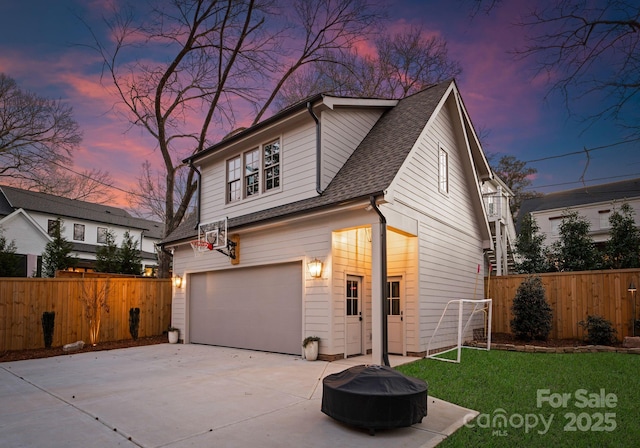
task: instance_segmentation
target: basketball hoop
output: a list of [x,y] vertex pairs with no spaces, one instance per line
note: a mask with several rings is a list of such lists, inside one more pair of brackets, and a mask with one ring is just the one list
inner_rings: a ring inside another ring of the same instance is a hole
[[189,242],[193,250],[196,257],[200,256],[209,251],[213,250],[213,246],[212,244],[202,240],[194,240]]

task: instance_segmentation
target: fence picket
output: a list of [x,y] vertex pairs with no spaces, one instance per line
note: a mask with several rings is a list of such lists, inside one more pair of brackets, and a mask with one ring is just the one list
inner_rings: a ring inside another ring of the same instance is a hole
[[[92,278],[62,278],[46,279],[16,278],[0,278],[0,351],[40,348],[44,347],[44,339],[41,320],[44,311],[55,311],[54,333],[52,346],[54,347],[81,340],[89,344],[89,325],[86,321],[84,307],[81,299],[83,292],[82,284],[102,284],[107,280]],[[108,280],[111,286],[107,301],[109,312],[103,312],[101,320],[100,341],[130,339],[128,315],[130,308],[139,307],[141,316],[139,337],[160,335],[170,326],[172,287],[169,279],[122,278],[113,277]]]
[[[622,270],[611,270],[539,274],[545,289],[546,298],[553,310],[552,330],[550,337],[559,339],[582,338],[584,333],[578,322],[586,319],[587,314],[597,314],[610,321],[617,332],[618,339],[633,335],[633,296],[627,289],[632,281],[636,286],[640,284],[640,269],[624,269]],[[510,333],[511,307],[518,287],[528,275],[510,275],[498,277],[485,278],[485,291],[489,291],[489,298],[493,298],[493,320],[492,331],[498,333]]]

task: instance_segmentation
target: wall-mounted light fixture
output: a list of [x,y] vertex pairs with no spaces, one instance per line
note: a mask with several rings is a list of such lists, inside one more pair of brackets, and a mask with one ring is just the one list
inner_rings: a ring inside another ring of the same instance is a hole
[[313,260],[308,263],[308,269],[310,274],[312,278],[317,278],[321,277],[322,271],[322,263],[319,259],[315,258]]
[[181,276],[174,276],[173,281],[175,287],[178,288],[182,288],[183,280]]

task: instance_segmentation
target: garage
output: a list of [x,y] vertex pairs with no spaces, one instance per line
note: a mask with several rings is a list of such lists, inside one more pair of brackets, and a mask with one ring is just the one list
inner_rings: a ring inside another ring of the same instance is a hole
[[189,282],[189,315],[190,343],[196,343],[281,353],[300,354],[302,333],[302,263],[291,263],[191,274]]

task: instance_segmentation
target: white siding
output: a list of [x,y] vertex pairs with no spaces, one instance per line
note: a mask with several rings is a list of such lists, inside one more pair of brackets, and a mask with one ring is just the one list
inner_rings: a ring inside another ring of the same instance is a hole
[[[230,218],[286,204],[317,195],[315,188],[315,124],[310,120],[303,125],[279,134],[268,135],[261,139],[261,143],[268,143],[279,137],[281,142],[280,156],[281,170],[281,185],[279,190],[259,194],[253,197],[228,204],[226,202],[226,160],[252,149],[256,145],[243,147],[232,153],[228,152],[207,160],[207,164],[201,168],[203,189],[202,196],[201,223],[226,217]],[[263,185],[261,180],[261,190]]]
[[326,187],[365,137],[383,113],[382,109],[365,110],[348,108],[324,111],[321,116],[322,165],[321,186],[322,190]]
[[640,198],[633,198],[635,199],[595,203],[561,209],[555,209],[533,212],[532,215],[535,219],[540,229],[540,233],[546,236],[544,243],[547,247],[559,240],[558,235],[554,235],[552,231],[552,220],[555,219],[561,223],[561,218],[566,211],[577,212],[591,224],[590,229],[591,235],[595,242],[603,242],[608,240],[610,228],[605,226],[601,226],[601,212],[608,211],[612,212],[620,207],[625,201],[634,209],[636,213],[634,217],[636,226],[640,226]]
[[[456,132],[453,113],[457,113],[453,106],[451,96],[417,144],[393,184],[393,209],[419,221],[419,278],[417,287],[419,291],[419,304],[416,309],[409,311],[418,313],[417,319],[406,319],[411,322],[418,322],[419,334],[414,327],[408,327],[407,350],[419,352],[424,350],[447,301],[452,299],[471,298],[483,298],[483,287],[477,273],[478,264],[483,265],[482,238],[477,216],[474,212],[475,201],[480,201],[476,186],[470,181],[467,152],[460,134]],[[438,176],[439,146],[447,150],[449,157],[449,191],[446,195],[439,191]]]

